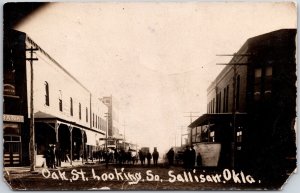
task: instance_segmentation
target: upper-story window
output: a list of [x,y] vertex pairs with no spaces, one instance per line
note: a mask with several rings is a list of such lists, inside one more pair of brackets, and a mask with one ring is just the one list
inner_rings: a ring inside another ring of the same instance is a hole
[[240,104],[240,75],[237,76],[236,85],[236,110],[239,110]]
[[86,106],[86,122],[88,122],[88,108]]
[[93,128],[94,126],[94,114],[93,112],[92,123]]
[[50,105],[49,98],[49,85],[47,81],[46,80],[44,84],[45,86],[45,105],[49,106]]
[[97,129],[98,124],[97,126],[98,122],[98,118],[96,113],[95,117],[96,121],[95,119],[95,126]]
[[266,67],[265,71],[265,75],[264,88],[265,86],[264,90],[265,90],[264,92],[266,97],[270,96],[272,88],[272,77],[273,71],[272,66],[267,66],[269,67]]
[[79,103],[79,118],[81,121],[81,103]]
[[61,111],[62,113],[63,109],[62,98],[62,92],[63,91],[59,90],[60,94],[59,92],[59,111]]
[[255,100],[259,100],[261,96],[261,86],[262,72],[262,68],[256,68],[254,74],[254,98]]
[[70,99],[70,115],[73,116],[73,100],[71,96]]

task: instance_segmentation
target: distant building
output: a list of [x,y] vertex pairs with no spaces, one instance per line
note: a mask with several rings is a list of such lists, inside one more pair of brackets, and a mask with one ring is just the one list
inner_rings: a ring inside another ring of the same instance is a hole
[[[98,148],[103,143],[98,139],[106,135],[106,124],[105,114],[109,109],[83,85],[29,37],[25,33],[14,30],[10,30],[4,32],[4,61],[3,65],[4,77],[4,101],[3,105],[4,139],[4,166],[30,165],[30,152],[29,148],[31,111],[32,107],[30,102],[33,98],[33,110],[35,130],[36,165],[42,165],[43,156],[50,144],[55,145],[61,149],[63,160],[68,159],[75,159],[86,158],[92,155],[92,151]],[[34,76],[33,81],[33,95],[31,98],[31,78],[32,72]],[[32,69],[30,63],[30,59],[37,59],[32,61]]]
[[108,137],[111,137],[120,138],[119,129],[120,129],[119,122],[119,105],[117,100],[112,96],[107,96],[109,97],[104,97],[101,99],[104,104],[108,107],[108,115],[105,116],[108,116]]
[[[296,46],[295,41],[296,33],[296,29],[284,29],[272,32],[248,39],[245,43],[207,89],[207,114],[202,115],[190,125],[193,144],[202,143],[221,143],[221,153],[218,167],[231,167],[233,162],[235,167],[248,168],[263,173],[269,177],[284,173],[288,171],[290,172],[296,168],[296,142],[295,135],[296,101]],[[236,66],[236,73],[233,72]]]

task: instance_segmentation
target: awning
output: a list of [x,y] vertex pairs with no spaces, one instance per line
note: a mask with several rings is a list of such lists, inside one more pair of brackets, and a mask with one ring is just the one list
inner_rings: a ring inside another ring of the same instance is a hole
[[[219,113],[217,114],[204,114],[197,119],[188,126],[188,127],[192,128],[205,125],[212,124],[230,122],[234,121],[233,120],[233,114],[231,113]],[[236,113],[235,115],[236,119],[236,123],[238,123],[246,121],[247,114],[245,113]]]
[[96,133],[92,131],[86,130],[84,130],[86,134],[87,140],[86,144],[88,145],[95,146],[96,146]]

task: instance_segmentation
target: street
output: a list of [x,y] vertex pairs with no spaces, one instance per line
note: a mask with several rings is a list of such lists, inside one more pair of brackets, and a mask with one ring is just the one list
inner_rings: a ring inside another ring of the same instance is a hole
[[228,169],[221,170],[209,169],[204,168],[185,171],[182,167],[178,166],[167,167],[162,165],[155,166],[128,165],[118,166],[120,165],[110,164],[107,169],[104,164],[91,164],[64,168],[54,169],[38,168],[36,173],[32,173],[27,170],[22,171],[18,169],[8,171],[4,167],[4,176],[10,186],[15,190],[97,190],[101,189],[110,190],[208,190],[236,189],[259,189],[265,186],[260,180],[243,171],[236,171]]

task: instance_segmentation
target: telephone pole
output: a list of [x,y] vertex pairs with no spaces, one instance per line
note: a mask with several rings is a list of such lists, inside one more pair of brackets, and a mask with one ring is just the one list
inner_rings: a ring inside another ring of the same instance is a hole
[[37,58],[33,58],[34,51],[36,51],[39,49],[31,47],[28,49],[25,50],[30,52],[30,58],[26,58],[30,63],[30,74],[31,78],[30,83],[30,121],[30,171],[33,172],[35,171],[35,166],[36,162],[35,155],[35,134],[34,115],[34,105],[33,90],[34,83],[33,85],[34,80],[33,67],[33,61],[37,61],[39,59]]
[[[189,113],[189,116],[183,116],[186,117],[190,117],[190,125],[193,121],[193,117],[200,117],[198,116],[194,116],[193,113],[201,113],[199,112],[183,112],[185,113]],[[192,128],[190,128],[190,146],[192,146]]]

